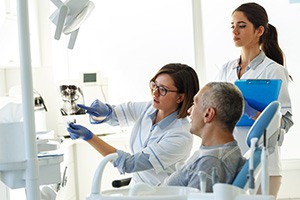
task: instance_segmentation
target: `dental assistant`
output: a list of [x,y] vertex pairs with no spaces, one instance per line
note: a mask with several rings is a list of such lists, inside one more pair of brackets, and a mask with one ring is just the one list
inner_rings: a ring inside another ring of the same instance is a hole
[[[288,84],[291,78],[285,66],[284,68],[284,57],[278,43],[277,32],[276,28],[268,22],[268,15],[263,7],[256,3],[245,3],[236,8],[232,14],[232,20],[231,24],[233,40],[236,47],[241,47],[241,54],[239,58],[228,62],[224,64],[218,76],[219,81],[235,82],[238,79],[282,79],[282,84],[278,100],[281,104],[281,110],[282,116],[281,125],[282,131],[278,142],[279,146],[282,144],[285,132],[288,132],[289,128],[293,125],[292,116],[291,100],[289,95]],[[282,172],[281,171],[280,148],[276,148],[274,153],[269,156],[270,193],[276,197],[280,188]],[[237,126],[235,129],[234,134],[243,153],[248,150],[246,143],[246,137],[250,127],[241,127]],[[259,116],[260,112],[249,106],[245,100],[244,114],[251,119],[255,120]]]
[[100,153],[105,156],[111,153],[118,152],[118,157],[113,163],[117,168],[121,174],[128,173],[133,173],[130,185],[140,182],[147,183],[153,185],[158,185],[175,170],[176,163],[185,161],[189,157],[193,142],[193,138],[189,131],[190,125],[188,118],[188,108],[192,105],[194,95],[199,91],[199,83],[197,75],[194,69],[184,64],[172,63],[162,67],[150,81],[149,85],[152,96],[152,101],[148,102],[130,102],[117,105],[110,105],[97,100],[92,103],[90,107],[78,104],[79,107],[85,109],[90,116],[90,121],[92,124],[107,123],[113,126],[133,126],[130,138],[130,153],[117,149],[105,142],[86,128],[77,124],[69,124],[68,131],[72,139],[83,138]]

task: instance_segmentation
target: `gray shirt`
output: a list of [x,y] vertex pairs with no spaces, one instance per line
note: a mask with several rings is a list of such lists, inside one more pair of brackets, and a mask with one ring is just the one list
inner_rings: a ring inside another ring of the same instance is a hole
[[212,192],[212,175],[213,167],[216,168],[219,183],[232,183],[232,182],[236,175],[243,165],[245,161],[238,146],[236,140],[222,145],[209,147],[201,146],[199,150],[197,150],[189,160],[175,172],[171,176],[166,179],[163,185],[176,186],[182,186],[193,187],[201,190],[200,185],[200,179],[198,174],[201,171],[207,174],[206,184],[206,192]]

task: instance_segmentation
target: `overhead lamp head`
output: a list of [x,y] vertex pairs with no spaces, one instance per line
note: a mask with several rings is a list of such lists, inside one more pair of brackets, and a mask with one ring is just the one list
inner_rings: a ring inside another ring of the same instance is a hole
[[56,6],[58,9],[54,11],[54,12],[50,17],[51,21],[56,25],[56,28],[54,38],[58,40],[60,39],[62,33],[66,34],[66,35],[70,34],[70,37],[68,47],[69,49],[73,49],[75,44],[79,29],[82,24],[88,17],[94,8],[95,7],[94,3],[88,0],[68,0],[64,2],[60,0],[51,0]]

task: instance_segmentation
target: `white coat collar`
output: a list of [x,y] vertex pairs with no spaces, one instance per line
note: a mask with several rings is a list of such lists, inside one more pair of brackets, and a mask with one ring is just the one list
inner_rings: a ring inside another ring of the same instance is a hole
[[[267,67],[269,65],[273,63],[268,57],[266,57],[265,53],[261,50],[259,55],[252,60],[247,67],[246,71],[242,76],[240,79],[253,79],[259,77],[259,76]],[[240,62],[240,58],[236,60],[236,66],[233,68],[236,68],[238,74],[238,69],[240,68],[239,64]]]

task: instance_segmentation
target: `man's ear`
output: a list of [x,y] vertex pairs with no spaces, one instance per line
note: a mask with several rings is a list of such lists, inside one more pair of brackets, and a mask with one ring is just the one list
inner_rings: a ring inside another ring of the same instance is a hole
[[213,120],[216,115],[216,110],[214,108],[210,107],[206,109],[205,118],[204,116],[205,123],[210,123],[212,120],[213,122]]

